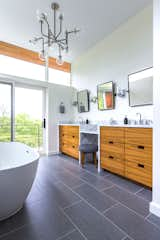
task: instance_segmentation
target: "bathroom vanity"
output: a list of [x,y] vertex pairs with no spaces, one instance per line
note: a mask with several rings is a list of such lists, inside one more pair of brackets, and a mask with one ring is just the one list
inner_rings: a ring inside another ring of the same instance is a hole
[[75,158],[75,159],[79,159],[79,153],[78,149],[79,145],[79,125],[60,125],[59,128],[59,148],[60,152],[61,152]]
[[144,125],[143,126],[139,125],[121,125],[121,124],[113,126],[109,124],[103,125],[97,125],[97,128],[90,125],[70,124],[60,124],[59,127],[59,150],[63,153],[73,157],[79,160],[79,154],[78,147],[80,143],[83,139],[86,134],[92,135],[95,142],[95,135],[97,135],[99,149],[98,156],[98,170],[103,169],[107,170],[111,172],[122,176],[140,183],[149,187],[152,187],[152,127]]
[[100,160],[101,168],[105,169],[122,176],[143,184],[149,187],[152,187],[152,128],[130,127],[114,127],[104,126],[100,128]]

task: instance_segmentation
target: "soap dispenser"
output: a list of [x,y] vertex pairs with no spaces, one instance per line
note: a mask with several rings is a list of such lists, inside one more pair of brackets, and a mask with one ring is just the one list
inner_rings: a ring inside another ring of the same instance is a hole
[[127,125],[128,123],[128,119],[126,115],[124,119],[124,124]]

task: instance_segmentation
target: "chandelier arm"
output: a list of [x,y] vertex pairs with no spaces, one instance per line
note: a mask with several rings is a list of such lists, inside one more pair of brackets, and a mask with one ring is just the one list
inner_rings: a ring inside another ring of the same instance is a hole
[[54,36],[56,39],[55,35],[56,37],[56,11],[57,11],[54,7]]
[[47,35],[43,33],[43,21],[40,21],[41,27],[41,31],[42,39],[44,37],[48,38],[48,36]]
[[60,30],[58,34],[57,34],[55,38],[56,38],[56,41],[61,34],[62,32],[62,25],[63,19],[61,15],[60,20]]

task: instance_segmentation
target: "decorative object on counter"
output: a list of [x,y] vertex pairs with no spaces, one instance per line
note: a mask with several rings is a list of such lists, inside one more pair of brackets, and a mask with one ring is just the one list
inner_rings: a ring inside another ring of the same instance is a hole
[[89,112],[89,94],[88,90],[82,90],[84,91],[80,91],[77,93],[78,107],[78,112],[81,113],[85,112]]
[[124,119],[124,124],[127,125],[128,123],[128,119],[126,115]]
[[89,124],[89,120],[87,118],[86,120],[86,124]]
[[98,109],[101,110],[109,110],[114,109],[114,98],[115,100],[114,95],[115,97],[114,92],[114,85],[112,81],[110,82],[104,83],[97,86],[98,105]]
[[116,125],[117,123],[117,121],[112,118],[110,118],[109,123],[112,125]]
[[116,96],[121,97],[122,97],[122,98],[126,96],[126,93],[130,92],[129,91],[129,90],[118,88],[120,87],[117,87],[116,94]]
[[[40,25],[41,32],[40,36],[36,37],[33,38],[35,39],[28,41],[31,43],[35,44],[40,42],[42,47],[40,53],[39,52],[39,57],[42,61],[46,61],[48,57],[49,51],[53,46],[57,46],[58,52],[57,60],[56,61],[58,65],[63,65],[62,53],[65,49],[66,52],[68,52],[69,46],[69,36],[77,33],[81,30],[76,29],[70,30],[71,31],[66,30],[64,36],[62,36],[63,32],[62,28],[63,26],[63,16],[64,15],[60,14],[58,19],[59,21],[59,26],[57,29],[57,11],[58,11],[60,7],[58,3],[53,3],[51,4],[51,8],[53,11],[54,16],[54,20],[53,31],[49,23],[48,18],[46,13],[40,12],[37,9],[37,20],[39,21]],[[58,28],[58,33],[57,31]]]
[[148,68],[137,72],[133,73],[129,75],[128,76],[129,95],[129,105],[132,107],[139,106],[152,105],[153,103],[153,68]]
[[66,113],[65,112],[65,107],[63,102],[62,101],[59,107],[59,112],[62,114]]

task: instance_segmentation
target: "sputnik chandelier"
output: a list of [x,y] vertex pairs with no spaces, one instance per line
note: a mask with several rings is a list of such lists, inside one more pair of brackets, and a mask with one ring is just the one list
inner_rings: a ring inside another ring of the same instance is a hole
[[54,46],[56,47],[57,45],[58,49],[58,56],[56,60],[56,61],[58,65],[63,65],[62,51],[66,51],[66,53],[68,52],[69,48],[69,37],[71,34],[75,34],[79,32],[81,30],[75,29],[70,31],[66,30],[64,34],[63,31],[63,16],[61,13],[59,16],[59,24],[58,33],[57,30],[57,11],[58,11],[60,7],[58,3],[52,3],[51,5],[51,9],[52,9],[54,13],[54,17],[53,32],[50,25],[48,21],[47,15],[46,13],[42,13],[37,10],[37,18],[40,24],[40,29],[41,35],[38,37],[34,37],[33,40],[30,40],[30,43],[37,44],[35,43],[41,42],[42,46],[39,56],[42,61],[46,61],[48,57],[50,48]]

